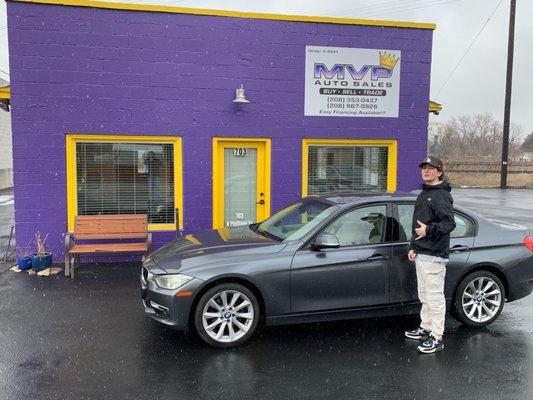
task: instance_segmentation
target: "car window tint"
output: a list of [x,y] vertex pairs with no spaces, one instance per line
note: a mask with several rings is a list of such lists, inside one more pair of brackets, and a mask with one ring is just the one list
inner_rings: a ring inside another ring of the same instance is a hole
[[356,209],[344,214],[329,225],[323,232],[334,235],[338,238],[341,247],[379,243],[384,242],[386,219],[386,205],[379,205]]
[[399,241],[410,241],[412,236],[412,223],[414,208],[414,204],[398,204],[399,230]]
[[454,218],[456,226],[454,230],[450,234],[451,237],[459,237],[468,236],[472,234],[473,230],[473,225],[471,221],[467,218],[459,214],[455,213]]
[[[412,204],[398,204],[399,241],[410,241],[412,236],[412,222],[414,207]],[[473,231],[473,224],[469,219],[457,213],[454,213],[454,218],[456,225],[455,229],[451,232],[450,237],[459,237],[471,235]]]

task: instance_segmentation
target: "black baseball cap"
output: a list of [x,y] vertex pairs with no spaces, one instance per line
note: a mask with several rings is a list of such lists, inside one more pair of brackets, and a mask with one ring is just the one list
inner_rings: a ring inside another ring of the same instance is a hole
[[438,158],[431,155],[429,155],[425,157],[425,159],[420,162],[419,167],[421,168],[425,165],[427,164],[432,166],[438,169],[438,170],[442,170],[443,168],[443,161]]

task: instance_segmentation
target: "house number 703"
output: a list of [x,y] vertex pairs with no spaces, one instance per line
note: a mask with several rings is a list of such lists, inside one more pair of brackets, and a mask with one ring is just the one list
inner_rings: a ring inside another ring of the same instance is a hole
[[234,156],[238,156],[242,157],[246,156],[247,152],[247,149],[245,148],[234,148],[233,150],[233,154]]

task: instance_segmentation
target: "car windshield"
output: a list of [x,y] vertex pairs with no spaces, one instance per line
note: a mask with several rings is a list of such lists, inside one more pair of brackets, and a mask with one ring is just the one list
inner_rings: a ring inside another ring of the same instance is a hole
[[306,198],[288,206],[275,214],[255,227],[255,231],[278,240],[299,240],[339,207],[313,198]]

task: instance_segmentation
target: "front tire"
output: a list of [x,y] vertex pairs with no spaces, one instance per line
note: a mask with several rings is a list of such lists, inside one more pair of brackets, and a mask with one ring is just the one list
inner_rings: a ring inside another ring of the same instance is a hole
[[250,338],[256,330],[260,316],[260,309],[258,301],[252,291],[242,285],[234,283],[224,283],[216,286],[207,291],[200,299],[195,310],[195,325],[196,331],[202,340],[214,347],[225,348],[238,346]]
[[499,278],[494,274],[488,271],[477,271],[470,274],[463,279],[458,286],[453,301],[453,315],[457,320],[465,325],[472,327],[482,327],[488,325],[498,318],[503,309],[505,301],[505,289],[503,284]]

